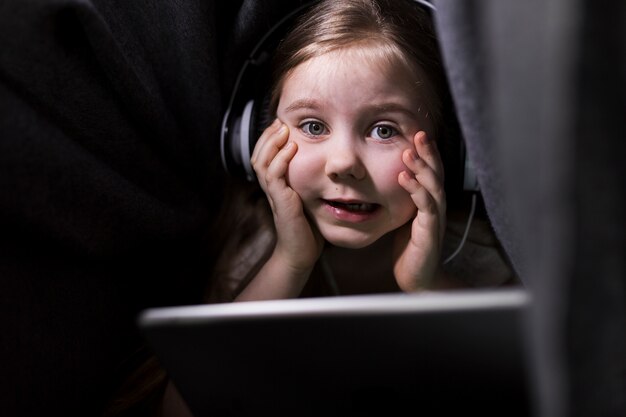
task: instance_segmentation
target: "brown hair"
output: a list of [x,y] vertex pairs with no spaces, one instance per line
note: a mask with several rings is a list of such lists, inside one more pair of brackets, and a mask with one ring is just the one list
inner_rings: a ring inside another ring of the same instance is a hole
[[284,81],[297,66],[310,59],[332,51],[355,46],[369,48],[377,53],[372,57],[382,56],[393,63],[401,65],[414,74],[421,90],[424,94],[425,104],[437,131],[442,122],[442,91],[445,79],[441,62],[440,54],[429,10],[413,1],[403,0],[322,0],[311,8],[297,20],[292,29],[279,45],[274,57],[273,84],[270,102],[270,114],[275,115]]

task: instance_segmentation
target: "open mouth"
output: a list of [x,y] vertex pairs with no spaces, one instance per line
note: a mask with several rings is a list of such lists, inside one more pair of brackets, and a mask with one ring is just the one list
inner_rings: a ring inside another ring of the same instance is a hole
[[368,203],[348,203],[335,201],[325,200],[326,204],[330,205],[332,207],[344,210],[355,213],[371,213],[375,211],[379,206],[378,204]]

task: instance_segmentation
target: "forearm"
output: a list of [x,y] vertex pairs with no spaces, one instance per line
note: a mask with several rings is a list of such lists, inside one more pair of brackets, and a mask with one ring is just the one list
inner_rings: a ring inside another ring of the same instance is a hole
[[235,301],[246,301],[297,298],[301,293],[310,275],[313,268],[307,268],[299,269],[291,267],[285,262],[283,257],[275,251],[257,274],[238,296],[236,297]]

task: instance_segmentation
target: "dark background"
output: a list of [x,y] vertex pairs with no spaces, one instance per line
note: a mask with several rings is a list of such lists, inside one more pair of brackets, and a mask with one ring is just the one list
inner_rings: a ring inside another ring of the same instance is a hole
[[[215,258],[214,221],[224,193],[226,180],[219,163],[218,134],[224,105],[247,49],[295,2],[272,0],[170,2],[163,0],[3,0],[0,4],[0,414],[8,416],[98,416],[141,341],[134,322],[138,311],[148,306],[197,303]],[[625,205],[626,12],[624,2],[465,1],[439,0],[437,18],[452,87],[470,156],[476,165],[487,212],[497,234],[534,299],[528,330],[537,416],[626,416]]]

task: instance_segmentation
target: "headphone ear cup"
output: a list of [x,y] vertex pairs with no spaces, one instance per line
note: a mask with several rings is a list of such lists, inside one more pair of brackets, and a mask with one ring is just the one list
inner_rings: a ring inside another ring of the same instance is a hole
[[224,167],[231,175],[240,176],[244,174],[249,181],[254,181],[256,176],[250,162],[252,153],[257,142],[264,131],[271,123],[273,118],[269,108],[271,97],[268,91],[259,99],[250,99],[242,106],[240,112],[230,111],[226,113],[222,125],[221,146],[222,162]]
[[235,163],[244,169],[246,178],[250,181],[254,181],[256,177],[253,167],[251,165],[251,157],[258,140],[265,130],[271,123],[271,116],[269,110],[269,105],[270,97],[267,93],[261,100],[249,100],[244,107],[241,117],[237,121],[239,127],[235,129],[235,133],[230,140],[232,141],[231,150],[235,158]]
[[229,110],[223,119],[220,143],[222,162],[225,169],[232,175],[239,176],[244,173],[249,180],[253,180],[254,174],[250,162],[251,153],[254,145],[250,139],[255,135],[250,133],[253,122],[253,116],[255,104],[253,100],[247,100],[241,112],[237,112]]
[[250,161],[252,153],[258,137],[256,136],[255,115],[257,106],[254,100],[249,100],[244,107],[241,117],[238,120],[238,129],[239,135],[232,137],[233,143],[232,148],[236,155],[235,160],[243,169],[248,180],[253,181],[255,177],[255,174]]

